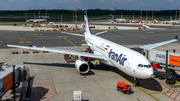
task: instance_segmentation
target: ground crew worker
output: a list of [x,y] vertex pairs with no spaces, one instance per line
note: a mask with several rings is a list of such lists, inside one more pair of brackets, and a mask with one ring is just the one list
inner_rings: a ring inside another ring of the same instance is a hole
[[71,59],[71,54],[69,54],[69,59]]
[[98,67],[98,63],[96,61],[96,69]]

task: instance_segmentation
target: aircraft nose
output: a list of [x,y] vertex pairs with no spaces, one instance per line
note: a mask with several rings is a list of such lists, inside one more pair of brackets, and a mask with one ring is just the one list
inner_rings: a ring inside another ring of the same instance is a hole
[[153,69],[150,69],[146,71],[146,74],[148,78],[153,78],[154,76],[154,74]]

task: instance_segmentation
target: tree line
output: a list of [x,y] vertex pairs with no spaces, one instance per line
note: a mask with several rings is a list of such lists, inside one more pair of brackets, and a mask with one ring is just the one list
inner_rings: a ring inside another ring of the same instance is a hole
[[[89,16],[90,15],[107,15],[111,14],[118,15],[124,14],[122,15],[133,15],[134,12],[134,15],[140,15],[140,10],[126,10],[122,9],[112,10],[105,9],[107,10],[99,9],[88,9],[87,11]],[[11,14],[20,14],[31,13],[35,13],[37,14],[39,10],[0,10],[0,15]],[[176,12],[175,10],[161,10],[157,11],[153,11],[154,13],[154,15],[163,16],[174,16]],[[60,15],[62,14],[60,13],[67,14],[71,14],[75,13],[75,10],[71,10],[59,9],[53,9],[51,10],[47,10],[48,14],[53,13]],[[84,11],[80,9],[78,9],[77,12],[78,14],[82,14],[83,16],[84,12]],[[146,10],[143,10],[142,11],[142,16],[146,16]],[[148,15],[152,15],[152,10],[147,10],[148,12]],[[41,13],[45,13],[45,9],[41,9],[40,12]],[[178,14],[179,16],[179,11]]]

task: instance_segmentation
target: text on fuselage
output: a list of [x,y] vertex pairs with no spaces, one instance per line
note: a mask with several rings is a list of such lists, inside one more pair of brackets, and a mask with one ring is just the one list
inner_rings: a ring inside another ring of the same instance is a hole
[[119,61],[119,65],[120,63],[123,67],[124,66],[124,62],[127,61],[127,57],[126,59],[124,54],[124,57],[122,53],[119,55],[116,53],[112,51],[112,48],[109,53],[109,58],[110,58],[116,62],[118,63]]

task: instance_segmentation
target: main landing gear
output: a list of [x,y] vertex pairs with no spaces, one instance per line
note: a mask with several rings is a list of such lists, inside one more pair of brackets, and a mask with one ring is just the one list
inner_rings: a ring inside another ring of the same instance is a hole
[[[91,69],[92,67],[93,69],[93,63],[90,62],[92,59],[88,57],[88,63]],[[89,46],[87,49],[87,53],[93,53],[93,52],[90,48]]]
[[135,80],[134,86],[140,86],[140,83],[138,79],[136,78],[134,78]]

